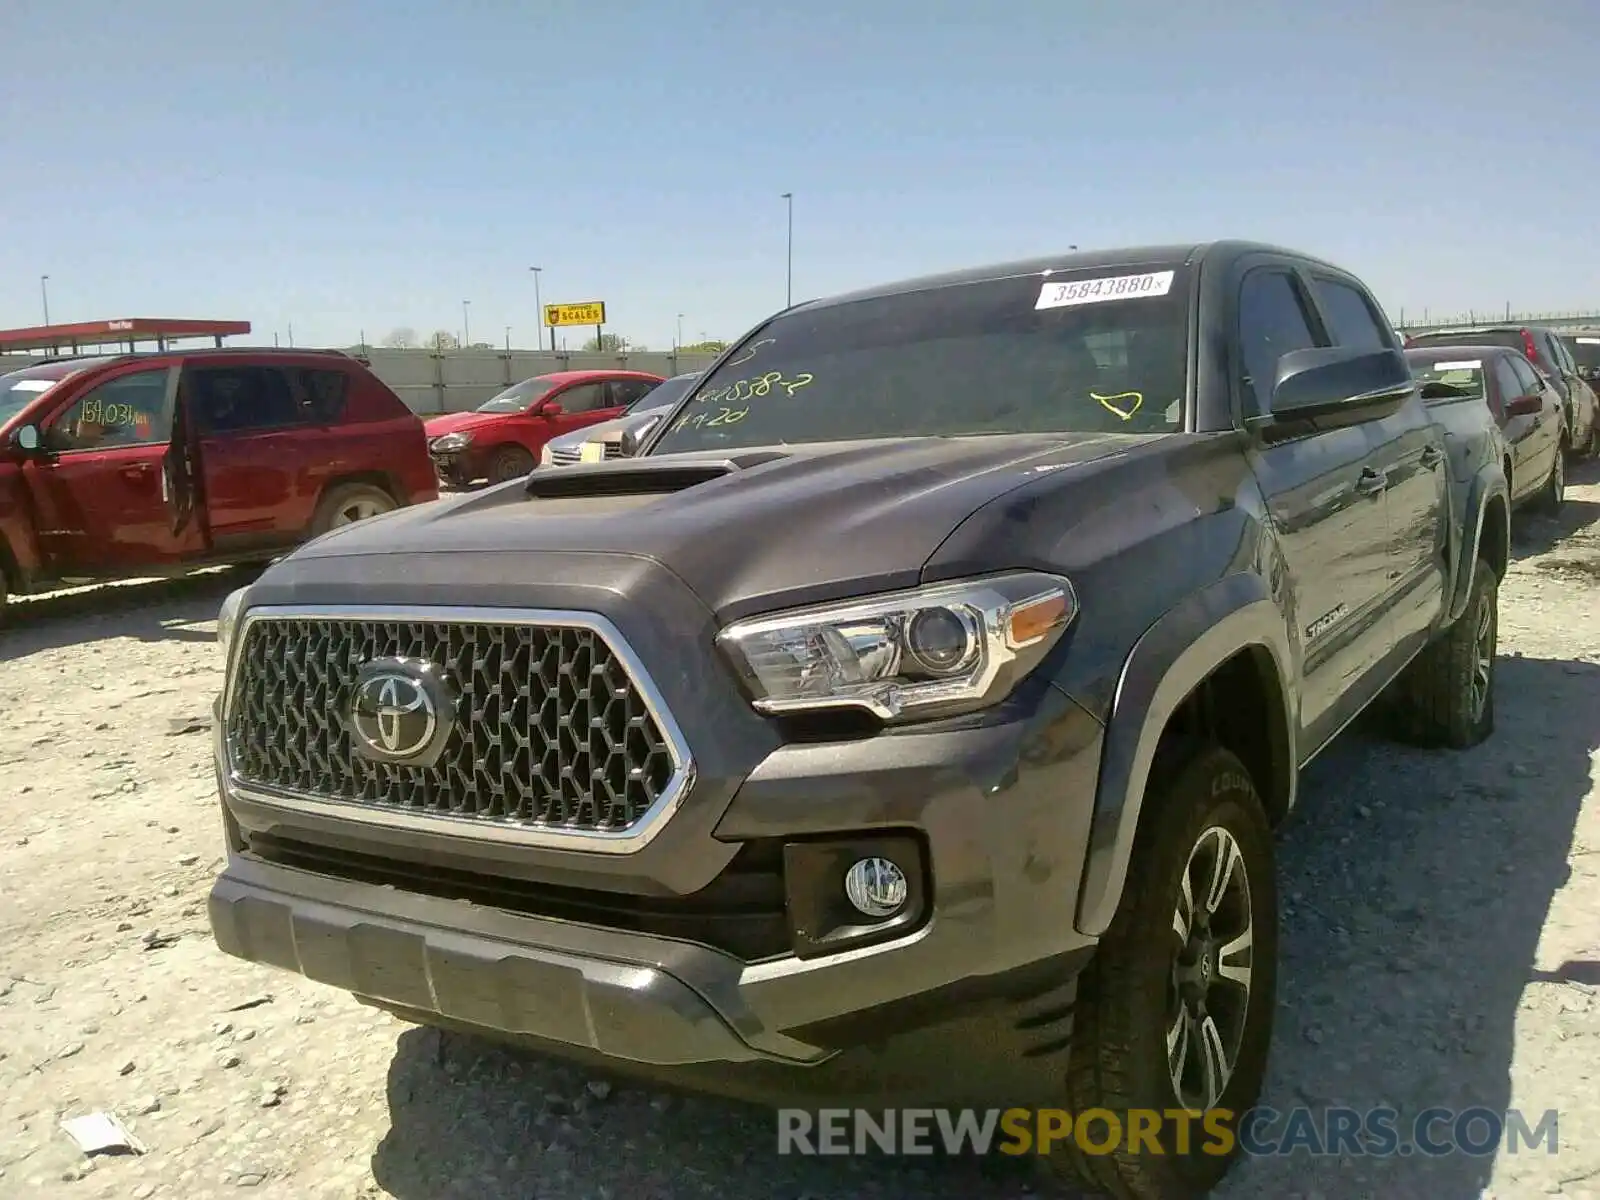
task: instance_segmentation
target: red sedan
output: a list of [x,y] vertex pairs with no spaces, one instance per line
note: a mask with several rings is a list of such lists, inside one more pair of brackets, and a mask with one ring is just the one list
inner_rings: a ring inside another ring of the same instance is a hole
[[436,416],[425,422],[430,454],[441,481],[451,487],[465,487],[483,478],[495,484],[526,475],[535,468],[544,445],[552,439],[619,416],[664,380],[656,374],[615,370],[553,372],[526,380],[499,393],[473,411]]

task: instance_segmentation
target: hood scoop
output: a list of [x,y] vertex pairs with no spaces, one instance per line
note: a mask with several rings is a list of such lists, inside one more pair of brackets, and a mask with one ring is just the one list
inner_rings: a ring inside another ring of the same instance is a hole
[[786,457],[781,451],[759,451],[722,459],[685,460],[680,458],[643,459],[616,459],[608,461],[534,470],[528,478],[524,491],[529,497],[549,499],[584,497],[673,494],[725,477],[735,472]]

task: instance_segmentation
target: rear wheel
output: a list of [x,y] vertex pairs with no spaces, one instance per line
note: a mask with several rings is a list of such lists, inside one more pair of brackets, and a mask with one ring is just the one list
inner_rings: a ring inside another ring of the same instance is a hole
[[[1546,481],[1535,498],[1532,505],[1537,511],[1549,515],[1554,515],[1560,511],[1564,501],[1565,477],[1565,464],[1567,456],[1567,446],[1564,438],[1558,447]],[[1590,434],[1590,442],[1594,441],[1594,434]]]
[[489,477],[492,483],[502,483],[528,475],[535,468],[535,458],[522,446],[507,446],[496,451],[491,461]]
[[[1135,1200],[1166,1200],[1203,1194],[1224,1176],[1238,1151],[1223,1154],[1219,1134],[1256,1103],[1263,1083],[1272,1031],[1277,947],[1277,901],[1272,833],[1250,774],[1233,754],[1217,746],[1187,741],[1164,757],[1168,766],[1152,781],[1120,909],[1080,980],[1066,1087],[1066,1108],[1076,1116],[1096,1108],[1121,1124],[1115,1147],[1102,1153],[1112,1122],[1084,1129],[1087,1152],[1075,1136],[1048,1163],[1055,1172],[1110,1194]],[[1155,1130],[1161,1154],[1130,1132],[1141,1125]],[[1174,1108],[1193,1113],[1186,1130],[1174,1117]]]
[[1394,731],[1400,738],[1423,746],[1467,749],[1487,739],[1494,730],[1494,681],[1497,647],[1497,575],[1491,566],[1481,559],[1475,562],[1472,588],[1465,611],[1441,638],[1425,648],[1397,681],[1391,709]]
[[313,519],[312,534],[316,536],[347,525],[392,511],[397,507],[396,500],[382,489],[369,484],[348,484],[336,487],[324,496]]

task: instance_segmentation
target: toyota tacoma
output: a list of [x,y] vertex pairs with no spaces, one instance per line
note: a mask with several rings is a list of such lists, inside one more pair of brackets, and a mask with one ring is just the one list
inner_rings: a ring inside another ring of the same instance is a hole
[[[1476,745],[1493,730],[1497,585],[1506,567],[1509,522],[1503,454],[1482,401],[1429,406],[1382,311],[1360,279],[1316,257],[1250,242],[1063,255],[901,283],[786,308],[729,348],[626,458],[565,468],[340,529],[302,547],[223,604],[216,753],[228,858],[209,900],[214,937],[227,953],[308,975],[413,1021],[467,1030],[641,1077],[763,1102],[1206,1111],[1224,1123],[1256,1101],[1268,1061],[1278,937],[1273,830],[1294,808],[1299,770],[1374,700],[1399,736],[1449,748]],[[1226,1172],[1229,1157],[1182,1149],[1164,1126],[1165,1155],[1059,1153],[1049,1164],[1115,1195],[1201,1195]]]

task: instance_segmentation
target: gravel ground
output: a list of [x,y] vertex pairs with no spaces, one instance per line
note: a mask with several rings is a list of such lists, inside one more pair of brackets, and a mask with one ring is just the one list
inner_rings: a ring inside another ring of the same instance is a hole
[[[328,989],[223,957],[209,942],[204,897],[222,858],[205,720],[219,677],[211,616],[237,575],[64,593],[19,604],[0,655],[0,1195],[91,1197],[323,1196],[464,1197],[943,1197],[976,1200],[1026,1194],[1031,1178],[1019,1163],[778,1158],[770,1115],[728,1104],[643,1091],[475,1041],[407,1026]],[[1265,1102],[1281,1110],[1297,1105],[1560,1109],[1560,1151],[1489,1156],[1259,1159],[1241,1164],[1222,1191],[1230,1198],[1600,1195],[1600,810],[1590,780],[1600,729],[1600,475],[1582,468],[1560,520],[1522,519],[1513,569],[1502,591],[1498,730],[1491,743],[1463,755],[1416,753],[1353,730],[1313,764],[1281,847],[1287,935],[1273,1066]],[[59,1119],[102,1110],[116,1113],[146,1146],[146,1154],[85,1159],[58,1128]]]

